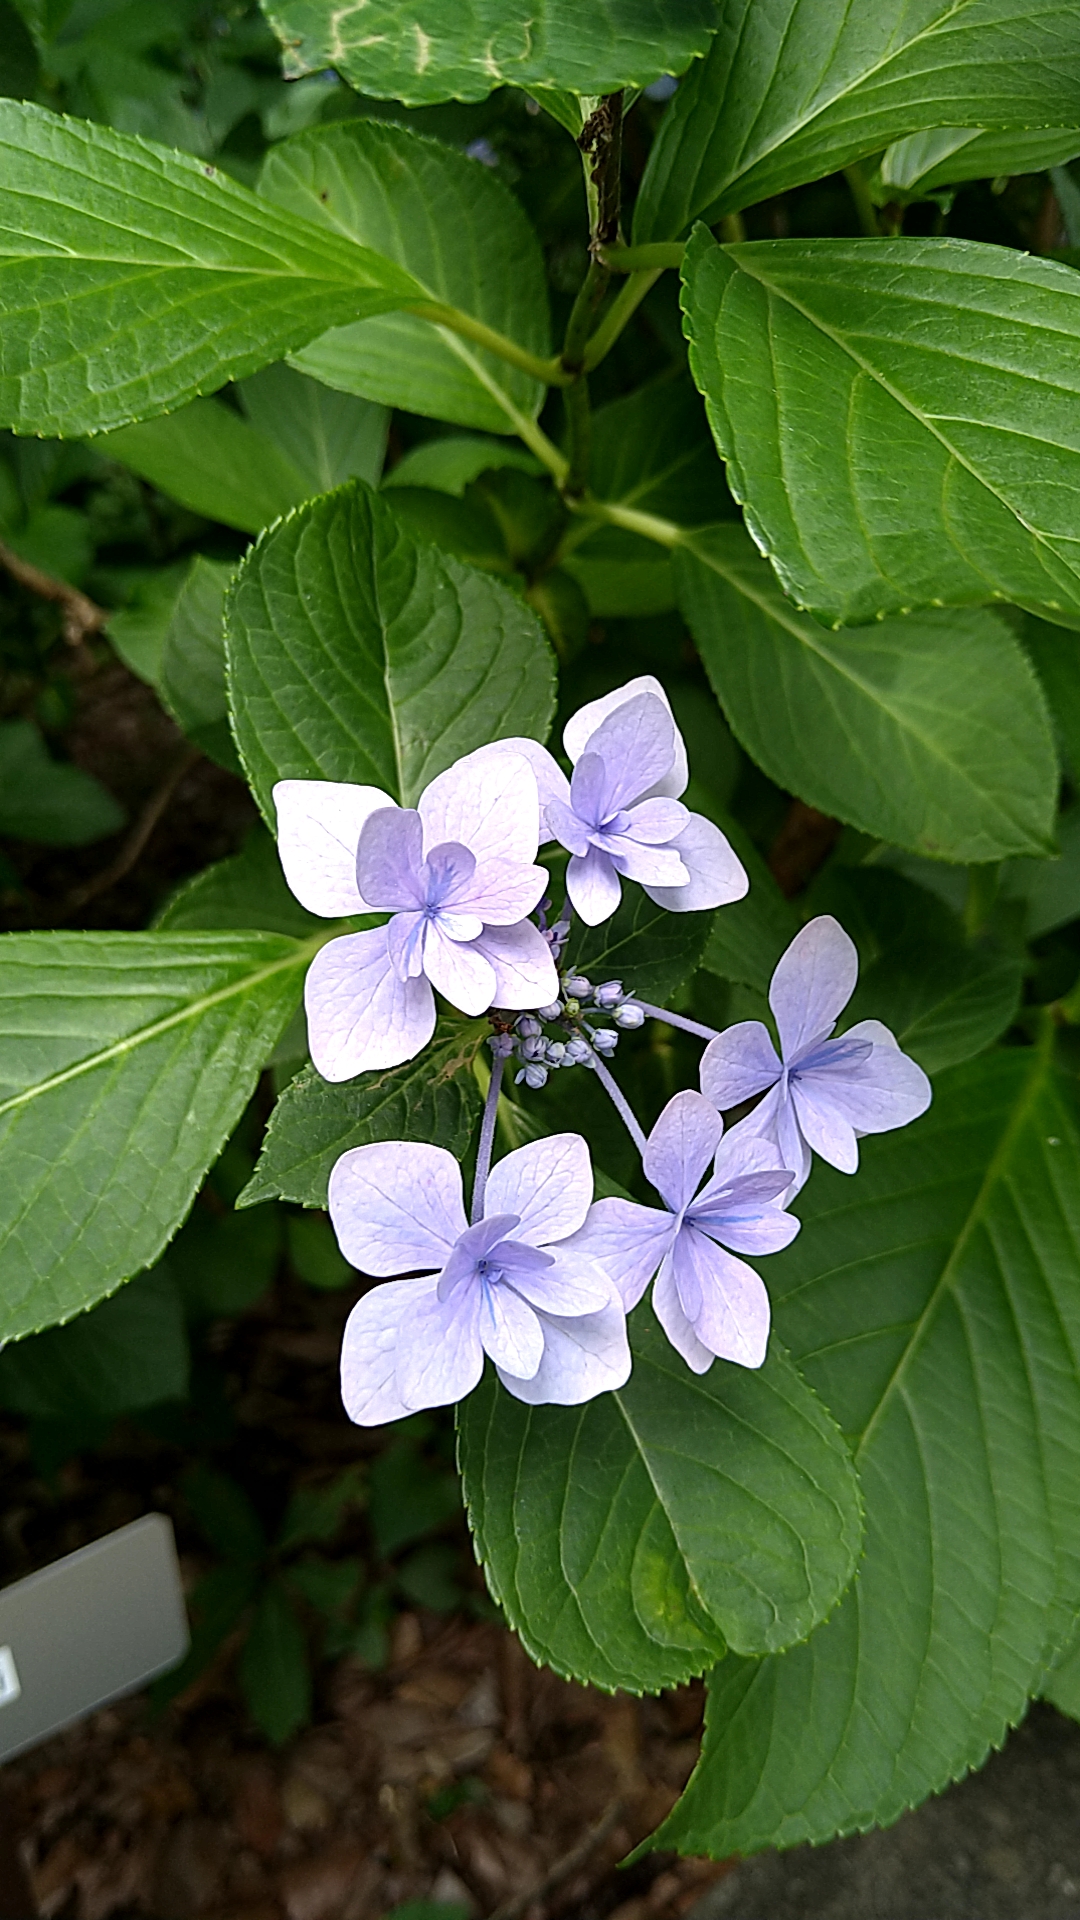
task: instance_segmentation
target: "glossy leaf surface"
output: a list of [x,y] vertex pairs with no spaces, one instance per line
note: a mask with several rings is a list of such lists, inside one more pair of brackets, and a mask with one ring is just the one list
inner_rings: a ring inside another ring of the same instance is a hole
[[939,858],[985,862],[1024,850],[1050,851],[1058,778],[1052,737],[1042,692],[1019,646],[1001,618],[990,610],[934,611],[831,632],[786,599],[743,528],[729,526],[698,531],[675,555],[679,600],[732,731],[776,783],[810,804],[884,840]]
[[792,1248],[769,1262],[778,1331],[853,1443],[867,1511],[866,1549],[857,1580],[832,1618],[803,1646],[767,1662],[724,1661],[715,1673],[703,1756],[685,1797],[659,1833],[660,1844],[721,1856],[885,1823],[982,1760],[1018,1718],[1080,1601],[1075,1455],[1080,1441],[1080,1305],[1075,1284],[1075,1249],[1080,1231],[1080,1139],[1071,1087],[1056,1079],[1045,1051],[1030,1049],[995,1053],[939,1079],[932,1111],[904,1134],[862,1143],[858,1184],[820,1165],[799,1204],[805,1227]]
[[787,1645],[827,1612],[851,1576],[860,1542],[859,1500],[850,1460],[837,1429],[787,1360],[776,1350],[758,1373],[719,1361],[697,1378],[676,1357],[647,1308],[633,1325],[634,1370],[626,1386],[578,1408],[526,1407],[499,1387],[490,1374],[459,1411],[465,1496],[489,1583],[530,1652],[562,1673],[605,1686],[653,1692],[703,1671],[722,1645]]
[[227,652],[236,737],[249,777],[268,821],[273,822],[272,784],[284,777],[321,778],[375,785],[410,805],[430,779],[462,755],[492,739],[517,734],[544,737],[553,707],[553,658],[535,616],[511,590],[461,561],[417,543],[399,523],[388,500],[356,482],[295,513],[252,548],[235,579],[227,610]]

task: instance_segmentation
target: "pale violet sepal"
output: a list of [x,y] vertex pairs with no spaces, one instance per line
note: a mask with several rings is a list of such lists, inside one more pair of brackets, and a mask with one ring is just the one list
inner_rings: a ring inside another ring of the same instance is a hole
[[814,1151],[840,1171],[852,1174],[858,1167],[858,1138],[908,1125],[928,1108],[932,1095],[930,1082],[918,1064],[903,1053],[890,1030],[876,1020],[863,1020],[835,1038],[834,1027],[856,986],[858,953],[850,938],[832,916],[819,916],[800,930],[778,963],[768,993],[781,1043],[780,1056],[762,1022],[745,1022],[728,1029],[707,1046],[700,1067],[702,1093],[719,1109],[728,1110],[761,1093],[765,1096],[732,1132],[766,1139],[795,1174],[792,1195],[806,1183]]
[[800,1225],[780,1204],[792,1178],[767,1141],[725,1132],[718,1110],[700,1094],[687,1090],[670,1099],[649,1136],[643,1160],[645,1173],[665,1204],[661,1210],[614,1197],[597,1201],[570,1246],[601,1264],[619,1288],[627,1311],[637,1303],[654,1275],[653,1308],[670,1341],[694,1372],[703,1373],[717,1356],[749,1368],[758,1368],[765,1359],[770,1321],[769,1297],[759,1274],[736,1254],[768,1254],[789,1245]]
[[372,812],[395,806],[393,799],[377,788],[334,781],[289,779],[277,782],[272,790],[277,819],[278,852],[284,874],[292,893],[309,912],[331,919],[349,917],[369,911],[360,894],[356,871],[356,854],[362,829]]
[[354,1266],[387,1281],[366,1293],[350,1314],[343,1340],[341,1374],[345,1409],[357,1424],[377,1424],[460,1399],[477,1384],[489,1354],[506,1389],[528,1403],[578,1404],[626,1382],[631,1364],[621,1295],[599,1264],[568,1243],[586,1221],[594,1189],[587,1143],[577,1135],[557,1135],[520,1147],[491,1168],[482,1219],[470,1225],[466,1219],[460,1165],[446,1149],[418,1143],[385,1142],[352,1149],[336,1162],[329,1184],[329,1211],[342,1251]]

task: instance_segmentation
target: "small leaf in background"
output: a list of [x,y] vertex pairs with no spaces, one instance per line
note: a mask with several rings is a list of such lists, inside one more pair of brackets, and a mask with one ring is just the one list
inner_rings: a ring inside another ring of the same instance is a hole
[[281,362],[265,368],[238,385],[237,393],[249,423],[283,455],[304,479],[307,495],[326,492],[355,477],[377,487],[382,470],[390,421],[389,411],[378,403],[341,393]]
[[542,473],[539,461],[525,449],[513,443],[476,435],[447,435],[428,440],[407,451],[385,476],[382,483],[384,488],[413,487],[441,491],[460,498],[469,484],[488,471],[511,467],[537,477]]
[[133,1280],[100,1305],[60,1326],[5,1347],[0,1354],[0,1406],[34,1418],[66,1418],[86,1414],[114,1416],[165,1401],[185,1399],[188,1390],[189,1352],[180,1297],[168,1271],[162,1268]]
[[139,679],[156,688],[160,681],[166,634],[176,599],[189,568],[190,562],[180,561],[143,574],[137,578],[127,603],[109,615],[104,631],[122,661]]
[[[0,217],[5,319],[0,354],[0,420],[23,433],[62,436],[99,432],[167,412],[227,380],[250,375],[335,323],[411,303],[421,293],[413,279],[390,261],[257,198],[215,167],[88,122],[65,119],[34,105],[0,100],[0,150],[4,156]],[[38,208],[33,233],[27,233],[26,200]],[[155,209],[148,231],[146,204]]]
[[248,1496],[235,1480],[201,1462],[184,1475],[182,1489],[189,1508],[205,1539],[226,1562],[249,1566],[260,1565],[268,1550],[265,1530]]
[[193,1321],[240,1314],[264,1295],[274,1280],[282,1249],[282,1223],[279,1211],[273,1205],[248,1214],[218,1213],[199,1203],[164,1255],[164,1265],[177,1283],[186,1313]]
[[626,1386],[577,1408],[527,1407],[499,1387],[489,1374],[458,1411],[463,1483],[477,1548],[493,1592],[533,1657],[567,1676],[604,1686],[654,1692],[707,1670],[726,1645],[790,1645],[832,1610],[855,1570],[861,1539],[860,1495],[852,1464],[839,1430],[773,1340],[765,1366],[755,1372],[720,1361],[698,1378],[674,1358],[649,1309],[644,1307],[631,1322],[635,1367]]
[[310,1556],[291,1564],[283,1576],[285,1583],[303,1597],[311,1607],[328,1619],[336,1621],[345,1615],[364,1580],[364,1570],[358,1559],[327,1561]]
[[472,1059],[483,1037],[481,1027],[448,1025],[421,1057],[398,1068],[361,1075],[352,1082],[331,1086],[311,1066],[303,1069],[285,1090],[270,1119],[258,1165],[240,1200],[247,1207],[269,1198],[288,1199],[306,1207],[325,1208],[330,1171],[344,1150],[378,1140],[405,1138],[427,1140],[462,1157],[480,1113],[480,1095],[472,1070]]
[[288,1254],[293,1267],[303,1283],[320,1291],[332,1291],[356,1284],[357,1274],[341,1253],[328,1218],[323,1213],[289,1214],[286,1229]]
[[870,180],[875,199],[928,193],[960,182],[1038,172],[1074,157],[1080,149],[1080,130],[1074,127],[984,133],[976,128],[947,127],[909,136],[890,145],[882,157],[877,177]]
[[275,1545],[275,1551],[282,1553],[297,1545],[315,1541],[324,1542],[331,1540],[339,1531],[347,1511],[364,1505],[366,1494],[362,1470],[354,1466],[345,1469],[330,1482],[318,1487],[299,1486],[291,1496]]
[[683,81],[652,148],[635,215],[634,234],[638,241],[676,236],[698,215],[708,221],[826,175],[919,130],[966,127],[1013,129],[1080,126],[1080,23],[1069,0],[985,0],[958,13],[951,0],[931,0],[914,13],[900,0],[785,0],[764,10],[753,0],[727,0],[711,53]]
[[235,578],[226,617],[230,693],[239,748],[264,816],[272,821],[271,787],[282,778],[322,778],[374,784],[409,806],[434,776],[467,752],[491,740],[517,734],[545,737],[553,708],[554,657],[536,617],[508,587],[456,559],[415,543],[398,522],[387,497],[356,482],[298,511],[253,547]]
[[443,1525],[461,1511],[456,1475],[448,1468],[439,1470],[423,1457],[422,1446],[429,1425],[421,1416],[414,1426],[399,1425],[396,1437],[369,1469],[369,1518],[378,1554],[384,1559]]
[[458,1575],[460,1567],[460,1550],[455,1546],[433,1543],[417,1548],[400,1563],[396,1571],[397,1585],[411,1603],[438,1612],[452,1612],[462,1605],[464,1594]]
[[255,1597],[260,1576],[257,1568],[240,1565],[223,1565],[213,1569],[200,1580],[191,1594],[189,1608],[192,1621],[190,1650],[179,1666],[155,1680],[150,1689],[151,1707],[158,1713],[202,1674]]
[[[356,119],[331,127],[323,126],[272,147],[264,164],[258,189],[267,201],[393,261],[419,284],[430,299],[457,308],[541,358],[550,352],[547,290],[539,244],[518,202],[493,172],[454,148],[387,121]],[[535,379],[458,334],[449,336],[415,314],[387,312],[383,317],[334,329],[294,356],[297,367],[328,385],[395,407],[496,433],[514,432],[515,418],[536,416],[544,391]]]
[[239,1676],[244,1696],[254,1721],[273,1746],[281,1746],[312,1718],[312,1678],[307,1640],[282,1584],[275,1580],[267,1584],[260,1593],[239,1663]]
[[155,1259],[186,1215],[205,1173],[243,1112],[267,1057],[298,1000],[309,953],[303,946],[270,934],[61,933],[9,934],[0,955],[0,1137],[4,1171],[0,1197],[0,1243],[4,1247],[0,1301],[0,1339],[16,1338],[87,1308]]
[[194,512],[245,532],[256,533],[317,490],[272,441],[230,406],[215,399],[197,399],[175,412],[140,424],[125,426],[93,440],[94,449],[119,461]]
[[173,932],[256,929],[304,938],[326,924],[304,910],[286,885],[272,834],[260,823],[252,829],[238,854],[205,868],[172,895],[154,922],[158,930]]
[[53,759],[36,727],[26,719],[0,722],[0,834],[58,846],[88,844],[120,831],[125,822],[125,811],[101,783],[78,767]]
[[701,530],[675,558],[680,603],[727,718],[745,750],[783,789],[876,837],[943,860],[985,862],[1023,852],[1049,852],[1059,776],[1045,701],[1027,660],[1003,619],[991,610],[933,610],[860,628],[828,631],[785,599],[770,569],[741,527]]
[[1002,878],[1003,892],[1023,900],[1025,930],[1029,939],[1037,939],[1062,927],[1080,916],[1080,804],[1075,803],[1059,817],[1056,830],[1058,847],[1055,857],[1045,861],[1018,860],[1010,863]]
[[461,9],[454,0],[437,0],[423,8],[423,47],[413,9],[397,9],[383,16],[379,35],[372,35],[362,17],[341,14],[332,0],[276,0],[268,15],[283,44],[285,73],[291,78],[334,65],[358,91],[416,106],[448,100],[482,100],[498,86],[547,87],[590,95],[654,81],[662,72],[678,73],[706,48],[717,21],[709,0],[659,0],[644,13],[632,0],[612,0],[602,9],[583,9],[572,0],[508,0],[493,17],[487,38],[475,14]]
[[[1080,613],[1080,564],[1070,503],[1080,482],[1080,450],[1073,438],[1080,314],[1080,276],[1067,266],[995,246],[950,239],[772,241],[722,248],[700,227],[688,243],[684,264],[684,307],[693,375],[705,396],[710,423],[755,541],[796,603],[831,624],[864,621],[919,606],[974,605],[996,598],[1073,619]],[[948,352],[925,323],[929,308],[947,333]],[[977,404],[957,410],[957,392],[978,393]]]
[[777,963],[801,925],[799,913],[786,899],[746,831],[730,818],[718,818],[715,812],[711,815],[726,833],[749,876],[750,888],[746,897],[716,912],[701,961],[701,967],[725,980],[765,992]]
[[228,770],[240,772],[239,762],[228,725],[223,624],[226,591],[234,568],[228,563],[214,562],[198,554],[192,561],[175,601],[165,634],[159,682],[161,697],[186,735]]

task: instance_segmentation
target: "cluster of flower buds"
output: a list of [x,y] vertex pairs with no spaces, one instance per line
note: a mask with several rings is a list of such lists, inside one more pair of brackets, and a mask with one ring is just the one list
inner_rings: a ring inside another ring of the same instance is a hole
[[[594,988],[590,981],[578,973],[568,973],[560,977],[561,997],[534,1012],[519,1015],[509,1030],[492,1036],[492,1050],[504,1059],[513,1055],[521,1063],[514,1081],[536,1091],[544,1086],[551,1071],[592,1063],[597,1055],[611,1057],[619,1044],[620,1030],[638,1029],[646,1019],[643,1009],[629,997],[620,981],[607,981]],[[613,1026],[592,1024],[599,1013],[615,1021]],[[545,1024],[559,1028],[558,1038],[545,1034]],[[558,937],[559,927],[544,931],[546,938]]]

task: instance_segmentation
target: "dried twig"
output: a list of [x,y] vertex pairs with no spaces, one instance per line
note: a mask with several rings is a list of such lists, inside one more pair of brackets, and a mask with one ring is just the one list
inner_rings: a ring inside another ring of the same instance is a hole
[[4,543],[0,541],[0,563],[16,582],[40,597],[58,604],[63,609],[63,631],[65,640],[71,645],[79,645],[91,634],[100,631],[108,617],[107,613],[79,590],[68,583],[45,572],[19,556]]
[[532,1905],[542,1901],[583,1867],[614,1831],[625,1813],[625,1800],[620,1796],[611,1803],[598,1823],[586,1833],[580,1841],[554,1864],[543,1877],[530,1888],[502,1903],[491,1916],[491,1920],[521,1920]]
[[198,747],[185,743],[144,807],[138,819],[112,862],[69,895],[66,904],[67,913],[75,912],[126,876],[138,859],[172,799],[181,781],[202,756]]

